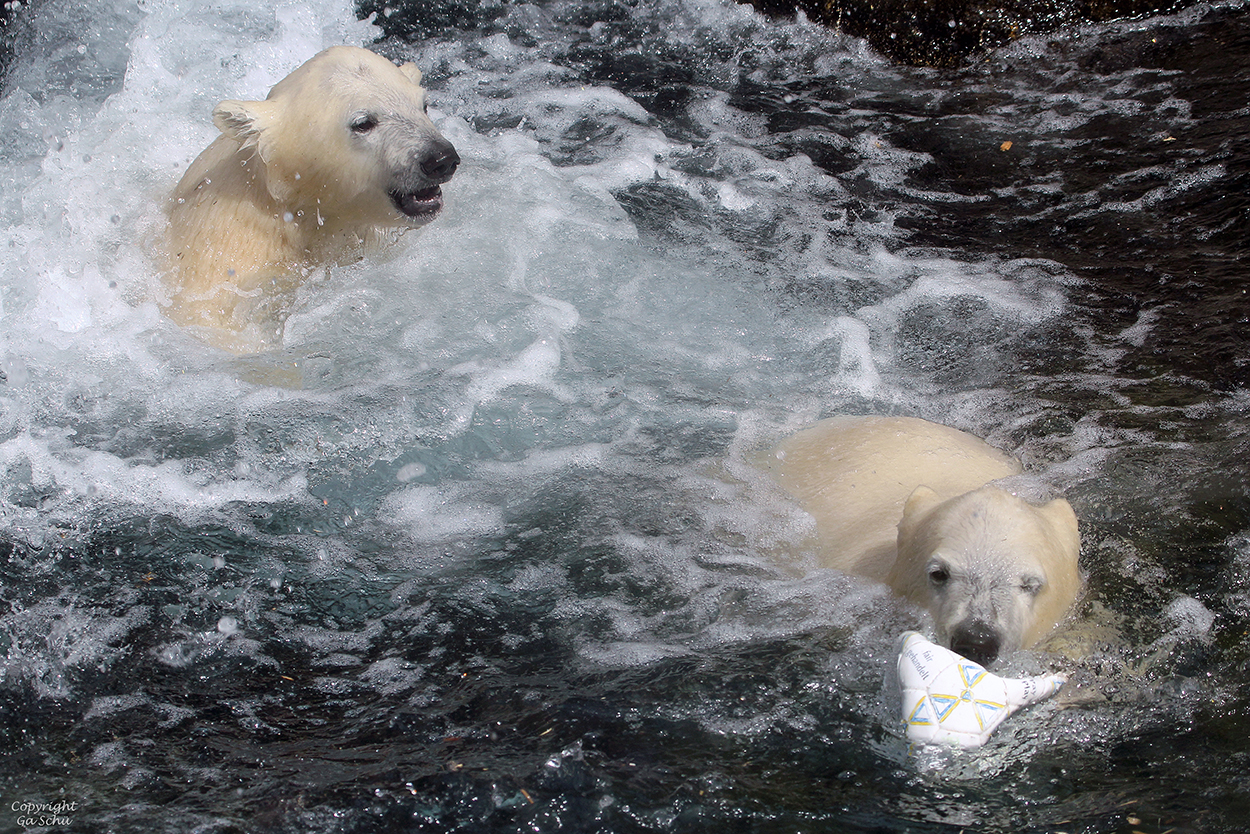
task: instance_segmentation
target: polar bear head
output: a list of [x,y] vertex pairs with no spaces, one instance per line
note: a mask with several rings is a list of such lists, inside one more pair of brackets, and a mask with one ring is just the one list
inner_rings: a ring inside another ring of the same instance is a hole
[[328,228],[370,225],[389,227],[419,226],[429,222],[443,206],[440,185],[451,178],[460,161],[455,149],[437,130],[426,113],[426,94],[419,71],[411,62],[400,67],[364,48],[341,46],[322,51],[273,87],[265,101],[223,101],[214,109],[213,120],[221,131],[245,148],[254,147],[263,166],[264,186],[279,205],[292,212],[302,212]]
[[918,487],[908,498],[898,530],[897,558],[887,581],[896,590],[932,612],[939,642],[985,666],[1000,654],[1034,644],[1062,618],[1080,590],[1079,539],[1076,516],[1067,501],[1059,498],[1038,507],[996,486],[989,485],[944,501],[929,487]]

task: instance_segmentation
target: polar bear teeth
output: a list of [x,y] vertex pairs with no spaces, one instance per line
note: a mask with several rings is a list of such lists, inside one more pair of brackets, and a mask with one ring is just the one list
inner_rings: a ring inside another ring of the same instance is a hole
[[409,192],[391,191],[390,196],[393,203],[400,212],[409,217],[418,217],[435,214],[441,209],[443,204],[441,188],[436,185],[425,189]]

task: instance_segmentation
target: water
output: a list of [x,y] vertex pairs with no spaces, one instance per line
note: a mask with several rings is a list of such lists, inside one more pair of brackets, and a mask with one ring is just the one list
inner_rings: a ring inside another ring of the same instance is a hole
[[[0,459],[3,790],[5,831],[20,827],[13,802],[75,802],[64,831],[545,831],[1239,831],[1249,811],[1250,583],[1245,266],[1250,18],[1240,2],[1025,39],[958,70],[907,69],[883,61],[855,39],[713,0],[396,6],[375,26],[346,3],[44,3],[16,11],[3,90],[0,150]],[[805,520],[749,466],[755,451],[822,415],[869,412],[917,414],[987,436],[1068,495],[1082,521],[1089,587],[1073,628],[1043,651],[1013,657],[1007,671],[1067,670],[1071,697],[1015,718],[978,754],[910,757],[881,684],[895,635],[925,619],[876,588],[812,566]],[[207,350],[160,316],[154,257],[162,197],[214,132],[207,114],[219,99],[256,96],[320,47],[381,39],[376,48],[425,69],[435,121],[464,157],[442,218],[383,254],[302,288],[277,351],[239,359]]]

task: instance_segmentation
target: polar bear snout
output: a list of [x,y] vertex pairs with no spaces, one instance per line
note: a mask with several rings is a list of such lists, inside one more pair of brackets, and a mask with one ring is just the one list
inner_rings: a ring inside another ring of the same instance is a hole
[[460,162],[460,158],[454,147],[444,139],[428,151],[420,160],[419,166],[423,174],[431,181],[435,183],[444,183],[452,178]]
[[450,180],[459,166],[460,157],[452,144],[441,137],[427,144],[421,153],[414,154],[408,166],[396,175],[396,183],[387,193],[394,207],[409,220],[419,224],[430,221],[443,208],[443,198],[440,184]]
[[1002,647],[1002,638],[998,631],[987,623],[979,620],[960,622],[951,632],[949,646],[951,650],[970,659],[984,667],[988,667],[997,659]]

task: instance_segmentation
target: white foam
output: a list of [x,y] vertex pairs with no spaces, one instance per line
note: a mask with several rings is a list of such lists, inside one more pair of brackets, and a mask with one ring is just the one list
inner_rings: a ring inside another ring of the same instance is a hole
[[62,698],[72,694],[78,676],[109,664],[116,658],[117,649],[134,630],[148,621],[151,612],[140,606],[134,606],[120,615],[88,605],[79,606],[71,599],[45,599],[27,607],[18,609],[0,617],[4,630],[10,637],[4,665],[3,679],[28,683],[39,697]]
[[1174,625],[1173,636],[1182,639],[1196,639],[1207,640],[1216,616],[1198,600],[1189,596],[1180,596],[1170,603],[1165,612]]
[[203,471],[190,471],[182,461],[171,461],[154,465],[133,463],[108,452],[75,450],[57,442],[22,434],[0,444],[0,464],[11,471],[23,470],[29,473],[24,484],[41,492],[70,498],[86,498],[107,506],[132,502],[147,503],[173,510],[204,512],[232,502],[277,502],[301,496],[307,484],[303,475],[292,476],[271,489],[253,481],[234,480],[233,472],[210,474]]
[[386,501],[385,514],[392,522],[403,526],[417,542],[439,542],[451,539],[481,536],[502,530],[502,509],[467,497],[468,489],[450,487],[416,486],[403,489],[391,495]]
[[400,658],[386,658],[372,664],[359,675],[361,679],[383,694],[392,695],[412,689],[420,682],[424,667],[418,664],[410,663]]

